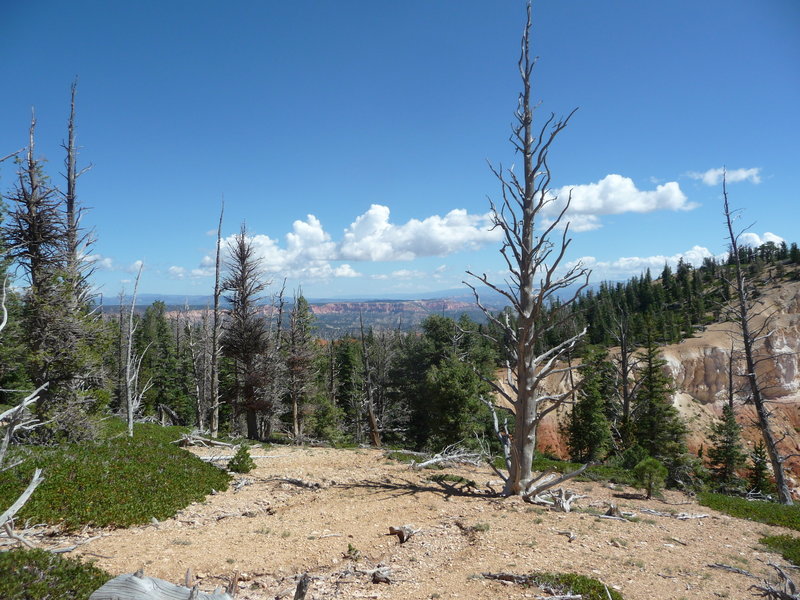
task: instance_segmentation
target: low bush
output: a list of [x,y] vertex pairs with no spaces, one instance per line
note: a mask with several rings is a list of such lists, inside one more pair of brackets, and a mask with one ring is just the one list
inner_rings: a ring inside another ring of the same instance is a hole
[[89,595],[111,579],[111,575],[90,564],[84,563],[78,560],[64,557],[42,550],[11,550],[0,553],[0,598],[7,600],[50,600],[55,599],[86,600]]
[[582,596],[583,600],[623,600],[623,596],[615,590],[608,588],[598,580],[580,575],[568,573],[542,573],[535,573],[530,577],[540,586],[546,586],[554,589],[557,593],[564,594],[568,593]]
[[[617,484],[635,486],[635,479],[631,471],[622,467],[611,464],[603,464],[589,466],[581,475],[575,478],[576,481],[608,481]],[[561,473],[566,473],[576,470],[582,466],[580,463],[575,463],[567,461],[563,461],[537,456],[533,462],[533,469],[539,471],[552,470]],[[501,463],[497,468],[504,468],[504,463]]]
[[22,520],[31,519],[35,522],[61,523],[66,530],[75,530],[87,525],[110,527],[125,527],[149,522],[153,517],[160,520],[168,518],[192,502],[201,500],[213,490],[226,490],[230,478],[228,474],[170,443],[178,437],[174,428],[162,428],[156,425],[137,426],[134,438],[118,437],[101,442],[33,448],[30,457],[21,465],[0,475],[0,507],[8,507],[27,486],[36,467],[43,468],[44,480],[17,516]]
[[647,457],[640,462],[634,467],[633,472],[637,485],[645,490],[647,499],[650,499],[654,494],[658,494],[663,487],[668,471],[666,467],[661,462],[656,459],[651,457]]
[[720,494],[708,492],[701,492],[697,496],[699,502],[703,505],[735,517],[746,519],[772,525],[781,526],[800,531],[800,506],[788,506],[766,501],[749,501],[740,497],[727,496]]
[[800,566],[800,538],[789,535],[777,535],[775,536],[767,536],[760,539],[760,543],[775,551],[779,552],[784,559],[796,566]]
[[256,465],[249,452],[249,447],[245,444],[240,444],[234,456],[229,461],[227,464],[227,470],[237,473],[248,473],[254,469]]

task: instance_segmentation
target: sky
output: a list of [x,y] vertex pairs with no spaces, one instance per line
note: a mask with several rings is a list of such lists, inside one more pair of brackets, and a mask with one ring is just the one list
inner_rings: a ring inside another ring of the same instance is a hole
[[[500,188],[488,165],[510,167],[519,160],[508,140],[520,85],[516,62],[526,9],[522,0],[187,1],[0,1],[0,54],[3,60],[0,100],[0,157],[26,145],[32,106],[37,118],[37,155],[47,160],[53,182],[60,185],[71,82],[77,77],[77,131],[81,164],[92,168],[80,178],[78,192],[96,241],[87,252],[95,267],[94,281],[100,294],[111,297],[129,289],[142,261],[141,293],[205,295],[212,292],[215,236],[221,204],[225,205],[223,235],[228,240],[245,225],[270,280],[313,298],[382,297],[402,293],[418,295],[462,287],[468,268],[501,282],[504,276],[497,231],[488,231],[489,199],[500,199]],[[800,241],[797,177],[800,173],[800,4],[794,0],[738,1],[538,0],[533,7],[534,96],[537,120],[579,109],[551,148],[552,192],[562,199],[572,190],[570,263],[580,260],[593,270],[592,282],[623,279],[683,258],[693,263],[726,251],[725,231],[721,209],[721,168],[727,168],[730,203],[740,209],[746,242]],[[15,182],[15,165],[0,163],[0,192],[7,195]]]

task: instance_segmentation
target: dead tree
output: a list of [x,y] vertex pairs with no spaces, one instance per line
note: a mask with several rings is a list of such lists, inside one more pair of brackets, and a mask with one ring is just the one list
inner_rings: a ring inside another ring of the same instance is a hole
[[[514,437],[508,448],[509,472],[505,482],[504,495],[535,495],[538,490],[532,486],[532,465],[536,444],[537,429],[543,418],[567,400],[571,391],[550,394],[543,386],[547,378],[570,370],[560,360],[584,334],[585,330],[537,352],[537,346],[542,346],[548,332],[558,331],[571,316],[569,309],[587,283],[589,272],[579,264],[562,269],[562,262],[570,243],[568,235],[569,224],[564,221],[572,195],[557,209],[557,199],[550,191],[551,173],[547,155],[558,134],[565,128],[576,109],[565,118],[557,119],[552,113],[538,131],[534,131],[531,85],[534,62],[530,55],[531,7],[529,3],[518,64],[522,86],[511,137],[512,144],[522,156],[523,170],[521,178],[512,170],[491,169],[501,184],[502,200],[499,206],[491,201],[492,225],[502,233],[502,253],[511,278],[502,284],[490,282],[487,275],[468,274],[504,297],[510,303],[515,319],[510,319],[508,313],[497,317],[482,304],[477,290],[471,284],[478,305],[508,341],[506,388],[490,380],[496,392],[511,405],[515,423]],[[555,303],[558,296],[567,293],[567,298]],[[548,213],[555,207],[554,217]]]
[[754,310],[753,290],[745,277],[739,252],[739,238],[741,234],[734,231],[733,224],[735,217],[729,206],[725,173],[723,173],[723,192],[724,212],[734,270],[734,280],[728,282],[734,289],[736,295],[733,299],[734,317],[740,331],[745,364],[745,373],[741,376],[746,379],[749,389],[749,400],[754,406],[757,417],[757,423],[761,431],[775,477],[778,496],[781,503],[787,505],[793,505],[791,494],[783,468],[783,464],[786,458],[780,454],[772,423],[772,413],[764,396],[757,370],[759,363],[765,360],[774,360],[774,356],[769,356],[765,359],[757,359],[755,355],[755,344],[771,336],[768,318],[760,325],[755,322],[757,317],[762,317],[763,311]]
[[134,318],[139,281],[144,264],[140,264],[135,281],[132,299],[128,317],[125,362],[125,384],[126,402],[125,406],[128,436],[133,438],[133,427],[134,419],[140,407],[143,396],[151,386],[153,382],[149,381],[140,387],[139,377],[142,363],[150,344],[139,355],[134,348],[134,336],[137,325]]
[[360,336],[362,357],[363,373],[364,400],[369,426],[370,440],[372,445],[377,448],[381,448],[381,439],[380,432],[375,410],[373,376],[373,372],[370,362],[370,354],[368,350],[363,321],[363,314],[359,311]]
[[84,260],[92,243],[92,236],[81,228],[80,223],[82,211],[77,195],[77,184],[79,177],[91,168],[91,165],[79,171],[77,167],[78,149],[76,145],[75,126],[75,100],[78,82],[73,82],[71,86],[70,114],[68,122],[68,141],[62,145],[66,153],[65,168],[66,189],[63,194],[65,206],[65,267],[69,298],[73,305],[71,309],[77,312],[89,299],[90,292],[88,279],[91,274],[91,265]]
[[[2,434],[0,438],[0,473],[20,465],[21,461],[12,462],[8,461],[8,452],[16,431],[30,430],[41,423],[37,420],[29,416],[28,410],[31,405],[35,404],[40,393],[47,387],[45,383],[25,398],[16,406],[0,414],[0,430]],[[23,507],[43,479],[41,475],[41,469],[36,469],[30,483],[20,496],[0,516],[0,539],[5,538],[30,546],[27,540],[13,529],[14,517],[19,510]],[[8,323],[8,314],[6,306],[7,282],[4,279],[0,296],[0,334]]]
[[214,300],[211,351],[211,378],[210,387],[211,397],[210,434],[213,438],[218,436],[219,428],[219,410],[220,404],[219,379],[220,336],[221,318],[219,304],[221,292],[220,278],[221,264],[222,228],[224,212],[224,199],[221,206],[216,242],[215,271]]

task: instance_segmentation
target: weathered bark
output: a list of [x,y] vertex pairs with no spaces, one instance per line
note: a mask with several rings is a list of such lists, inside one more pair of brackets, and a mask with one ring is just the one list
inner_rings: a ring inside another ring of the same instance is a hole
[[211,356],[211,398],[210,433],[211,437],[217,437],[219,430],[219,407],[220,403],[219,388],[219,367],[218,369],[220,350],[219,338],[220,326],[220,316],[219,303],[221,291],[220,281],[221,259],[221,240],[224,211],[224,199],[221,206],[216,242],[215,273],[214,300],[212,333]]
[[143,359],[149,347],[145,348],[139,356],[133,347],[136,327],[134,317],[139,282],[143,266],[143,262],[139,267],[135,281],[132,299],[128,317],[125,364],[125,383],[126,401],[125,408],[128,437],[133,437],[133,427],[135,415],[140,407],[142,398],[151,385],[150,381],[140,388],[139,376]]
[[199,600],[233,600],[232,596],[227,593],[212,593],[200,592],[196,586],[192,589],[170,583],[161,579],[149,577],[139,572],[132,574],[123,574],[109,581],[89,596],[89,600],[185,600],[192,598]]
[[738,235],[734,232],[732,214],[729,207],[725,174],[723,174],[723,189],[724,213],[734,261],[736,300],[736,319],[741,330],[741,337],[744,354],[746,371],[744,375],[750,387],[750,400],[755,408],[760,428],[773,470],[780,503],[791,506],[793,502],[783,467],[784,457],[780,454],[775,436],[772,430],[771,413],[763,396],[757,372],[757,361],[754,355],[754,347],[757,336],[751,331],[752,313],[752,302],[739,255]]
[[[510,282],[491,284],[486,274],[467,273],[508,300],[516,317],[515,323],[506,315],[499,317],[484,307],[475,288],[471,284],[478,305],[509,341],[510,359],[505,389],[490,380],[496,392],[512,405],[516,426],[510,450],[510,468],[503,493],[507,495],[525,495],[532,479],[532,463],[535,451],[537,428],[544,417],[567,400],[571,392],[550,395],[543,388],[544,380],[549,376],[569,371],[558,362],[564,354],[572,349],[585,332],[579,333],[547,349],[537,351],[536,345],[541,343],[549,331],[560,330],[571,316],[568,309],[588,282],[588,271],[578,264],[560,272],[560,266],[570,243],[567,222],[559,236],[557,229],[562,225],[571,200],[571,194],[553,217],[545,220],[544,209],[557,200],[550,191],[551,172],[548,163],[549,148],[574,113],[574,109],[566,118],[557,120],[552,114],[535,135],[533,128],[533,108],[531,98],[531,79],[534,62],[530,55],[531,8],[529,3],[518,65],[523,88],[521,92],[511,139],[516,150],[522,154],[523,175],[521,180],[512,170],[492,169],[501,184],[503,200],[499,207],[491,203],[493,225],[501,231],[503,238],[501,251],[510,274]],[[575,286],[560,304],[553,303],[558,293]]]
[[381,439],[379,425],[376,416],[373,395],[374,391],[372,379],[372,369],[370,363],[370,359],[365,336],[363,321],[363,315],[359,312],[360,331],[362,350],[362,360],[364,372],[364,400],[366,405],[369,427],[370,440],[372,445],[377,448],[381,448]]

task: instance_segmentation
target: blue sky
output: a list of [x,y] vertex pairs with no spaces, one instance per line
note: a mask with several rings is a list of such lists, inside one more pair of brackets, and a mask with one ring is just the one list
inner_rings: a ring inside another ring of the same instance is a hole
[[[82,163],[94,166],[80,181],[79,195],[90,211],[84,222],[95,229],[96,284],[109,297],[130,284],[136,261],[145,261],[141,292],[205,294],[214,287],[209,267],[220,203],[225,198],[224,236],[233,235],[245,220],[273,280],[287,278],[290,290],[301,284],[307,296],[328,297],[431,291],[459,287],[467,268],[503,277],[496,237],[485,231],[488,197],[498,198],[499,188],[486,163],[510,165],[516,160],[507,138],[519,87],[516,63],[525,10],[523,1],[458,0],[239,2],[63,2],[34,0],[0,6],[0,53],[4,58],[0,116],[0,156],[25,145],[31,106],[36,106],[39,151],[56,177],[61,168],[70,81],[78,75],[77,124]],[[672,2],[542,0],[534,4],[535,97],[541,101],[539,116],[580,108],[551,153],[554,190],[574,189],[572,261],[581,258],[594,269],[593,280],[620,279],[685,255],[690,260],[725,251],[717,169],[728,166],[730,202],[742,209],[753,240],[800,240],[797,181],[800,152],[800,3],[793,0]],[[7,191],[14,181],[14,165],[0,164],[0,190]]]

